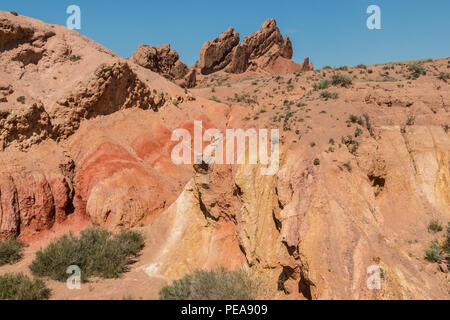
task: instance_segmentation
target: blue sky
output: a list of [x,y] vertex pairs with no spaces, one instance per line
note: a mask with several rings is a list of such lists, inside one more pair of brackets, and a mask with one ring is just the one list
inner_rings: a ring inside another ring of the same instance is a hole
[[[144,43],[155,46],[168,43],[179,52],[182,61],[191,66],[198,59],[200,50],[203,43],[216,37],[232,25],[242,38],[258,30],[263,22],[269,18],[275,18],[282,33],[290,35],[294,48],[294,60],[300,62],[308,55],[316,67],[381,63],[425,58],[450,57],[450,0],[444,0],[271,0],[228,0],[224,1],[204,0],[129,0],[125,1],[97,0],[42,0],[38,1],[24,0],[1,0],[0,10],[17,12],[49,23],[65,25],[67,18],[66,9],[68,5],[75,4],[81,7],[82,17],[82,26],[81,33],[109,48],[121,56],[130,57],[139,44]],[[366,26],[366,21],[369,16],[366,12],[368,6],[373,4],[380,6],[382,15],[382,30],[369,30]]]

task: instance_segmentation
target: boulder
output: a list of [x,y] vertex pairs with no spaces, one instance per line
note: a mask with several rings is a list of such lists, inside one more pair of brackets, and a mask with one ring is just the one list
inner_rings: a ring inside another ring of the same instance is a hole
[[172,80],[182,79],[185,77],[189,70],[187,66],[179,60],[179,55],[175,50],[171,49],[169,44],[157,47],[153,47],[143,44],[138,47],[131,59],[137,64],[152,71],[162,75]]

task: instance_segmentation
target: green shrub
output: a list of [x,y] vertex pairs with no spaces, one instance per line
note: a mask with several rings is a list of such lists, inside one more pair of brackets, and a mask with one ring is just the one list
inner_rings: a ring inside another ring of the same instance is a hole
[[360,125],[363,125],[363,121],[362,118],[357,116],[353,114],[352,113],[349,117],[348,123],[349,122],[354,124],[355,123],[356,123]]
[[442,247],[443,251],[448,255],[450,255],[450,222],[448,222],[446,233],[446,238],[443,246]]
[[346,75],[337,74],[333,75],[333,76],[331,81],[332,85],[337,86],[348,87],[352,85],[353,81],[351,77]]
[[132,262],[132,258],[137,257],[144,246],[144,241],[141,234],[133,231],[122,231],[117,234],[113,234],[106,230],[95,228],[90,228],[81,232],[80,237],[76,237],[72,234],[66,235],[56,241],[51,243],[48,247],[36,253],[36,257],[30,266],[30,269],[34,275],[44,277],[49,277],[54,280],[61,281],[66,281],[68,275],[66,271],[69,266],[74,265],[78,266],[81,270],[81,279],[84,283],[92,276],[97,276],[103,278],[118,278],[123,273],[128,271],[128,266]]
[[163,288],[160,292],[160,300],[254,300],[258,297],[259,285],[247,272],[242,270],[238,271],[227,271],[223,268],[215,271],[200,271],[198,270],[191,274],[187,275],[180,280],[175,281],[170,285]]
[[408,65],[408,70],[410,73],[410,78],[415,79],[419,78],[421,75],[425,75],[427,74],[427,70],[423,65],[421,62],[413,62]]
[[316,158],[315,160],[314,158],[314,164],[315,166],[319,166],[320,164],[320,159]]
[[347,162],[342,165],[350,172],[352,172],[352,166],[350,161]]
[[436,220],[432,220],[429,225],[428,227],[428,231],[431,233],[437,233],[442,231],[443,229],[443,228],[440,222]]
[[216,96],[212,96],[209,100],[219,103],[223,102],[218,98]]
[[44,300],[49,299],[51,291],[47,288],[42,280],[32,280],[27,276],[21,273],[17,274],[7,274],[0,277],[0,300]]
[[441,81],[448,82],[446,81],[450,80],[450,73],[440,72],[440,76],[439,74],[438,79],[443,80]]
[[356,137],[354,138],[357,138],[363,134],[363,132],[358,126],[355,130],[354,136]]
[[331,82],[330,80],[322,79],[324,80],[320,80],[320,81],[313,84],[313,89],[316,91],[326,89],[330,86]]
[[0,266],[2,266],[8,264],[12,264],[17,262],[22,258],[23,254],[23,250],[25,246],[25,244],[15,239],[9,239],[11,240],[0,241]]
[[327,92],[326,90],[321,92],[320,97],[326,100],[331,99],[337,99],[338,97],[338,93],[332,93],[328,91]]
[[441,261],[443,258],[442,254],[442,250],[438,242],[437,241],[433,241],[430,248],[426,252],[425,258],[430,262],[441,262]]
[[356,154],[359,147],[359,142],[353,139],[353,137],[349,135],[350,136],[344,137],[342,137],[342,143],[348,147],[349,152],[355,155]]
[[26,99],[25,96],[20,96],[15,100],[18,102],[22,104],[25,104]]
[[69,57],[70,61],[75,62],[80,60],[83,58],[79,55],[72,55]]

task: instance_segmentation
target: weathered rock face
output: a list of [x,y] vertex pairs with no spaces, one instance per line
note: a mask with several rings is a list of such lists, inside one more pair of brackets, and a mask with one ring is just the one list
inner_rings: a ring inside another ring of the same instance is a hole
[[[166,182],[163,188],[158,187],[160,180],[156,169],[148,170],[149,164],[142,166],[139,157],[135,158],[129,140],[124,144],[128,149],[111,142],[115,138],[106,138],[103,131],[96,139],[90,132],[81,141],[76,134],[83,122],[115,114],[128,109],[156,112],[170,99],[167,89],[182,95],[182,90],[164,79],[137,65],[119,58],[104,48],[68,29],[56,26],[49,26],[35,20],[0,12],[0,163],[0,238],[19,236],[24,239],[30,239],[42,232],[56,228],[70,217],[77,217],[113,228],[134,225],[145,217],[149,217],[175,199],[159,196],[173,194],[164,187],[175,185],[174,181]],[[90,164],[86,164],[84,159],[74,157],[64,147],[73,135],[78,144],[92,148],[83,154]],[[96,182],[106,186],[104,173],[116,176],[110,183],[113,194],[103,190]],[[135,132],[134,127],[142,120],[136,119],[128,123],[124,132]],[[146,195],[136,196],[131,186],[147,189]],[[184,67],[174,62],[174,74],[184,73]],[[173,55],[168,48],[164,62],[169,61]],[[148,133],[148,120],[139,134]],[[148,86],[150,81],[165,89]],[[126,163],[125,153],[133,160]],[[164,159],[158,160],[156,164],[160,166]],[[195,74],[188,79],[195,82]],[[138,74],[145,75],[146,83]],[[168,155],[159,151],[162,158]],[[142,153],[141,147],[137,147],[137,152]],[[109,209],[112,202],[116,209]],[[177,179],[184,175],[178,172]]]
[[23,27],[19,25],[13,23],[7,19],[0,19],[0,48],[8,47],[6,46],[10,45],[14,45],[19,42],[30,40],[34,34],[35,31],[31,28],[27,27]]
[[255,59],[264,56],[275,44],[280,46],[284,43],[283,38],[278,28],[274,19],[268,19],[262,26],[260,30],[252,34],[244,39],[244,43],[247,45],[249,54],[251,59]]
[[171,80],[185,80],[178,83],[188,88],[195,86],[195,77],[192,76],[192,73],[186,65],[179,60],[179,55],[175,50],[171,49],[169,44],[157,47],[153,47],[143,44],[135,51],[131,59],[131,60],[139,65],[162,75]]
[[0,132],[0,147],[4,148],[12,144],[23,150],[48,138],[65,139],[75,132],[82,120],[93,118],[97,116],[110,114],[123,109],[134,107],[156,110],[164,104],[165,100],[164,96],[152,91],[137,78],[126,63],[120,62],[110,65],[102,65],[95,72],[93,77],[86,83],[81,83],[73,92],[58,100],[56,104],[44,108],[41,102],[29,102],[25,100],[14,102],[11,107],[0,111],[0,124],[2,128]]
[[233,28],[229,28],[226,32],[223,33],[217,38],[204,44],[200,52],[200,59],[197,64],[202,74],[206,75],[220,70],[226,67],[231,61],[233,48],[239,44],[240,38],[239,34],[236,31],[235,33]]
[[165,101],[164,96],[153,91],[138,79],[135,73],[133,73],[128,64],[123,62],[119,62],[111,65],[102,65],[98,67],[93,76],[87,84],[82,84],[66,97],[59,99],[56,104],[51,109],[50,114],[52,118],[53,129],[55,137],[60,138],[66,138],[72,134],[79,126],[82,119],[90,119],[97,116],[110,114],[117,111],[133,107],[140,108],[145,110],[150,109],[156,110],[163,105]]
[[231,62],[230,65],[230,72],[232,73],[236,73],[236,74],[245,72],[247,70],[249,62],[249,58],[250,56],[248,46],[244,43],[237,45],[234,49],[233,49]]
[[[242,73],[248,70],[251,61],[255,65],[261,69],[270,69],[272,65],[280,62],[276,60],[280,57],[288,60],[292,59],[293,53],[292,43],[287,35],[284,40],[274,19],[268,19],[262,26],[260,30],[245,38],[241,44],[239,44],[239,34],[232,28],[223,33],[217,38],[204,44],[200,53],[200,59],[196,65],[200,70],[201,74],[205,75],[225,69],[231,73]],[[311,66],[303,67],[292,65],[292,60],[287,69],[288,72],[305,71],[309,71]],[[269,55],[268,59],[265,55]]]
[[[73,213],[72,201],[73,195],[73,188],[71,180],[71,171],[74,165],[57,151],[53,153],[37,155],[23,154],[14,159],[2,157],[2,161],[5,165],[0,173],[0,238],[5,238],[18,236],[25,237],[32,236],[51,228],[57,223],[61,223],[66,220],[69,215]],[[45,165],[45,169],[30,170],[28,165],[23,166],[9,161],[16,161],[21,164],[36,161],[42,161]],[[30,158],[25,161],[24,157]]]
[[43,58],[45,51],[43,47],[47,40],[56,34],[49,28],[38,30],[30,26],[18,24],[8,19],[0,19],[0,50],[5,51],[12,51],[12,60],[18,61],[23,65],[36,64]]
[[31,105],[17,106],[5,111],[0,111],[0,127],[2,128],[0,132],[0,150],[12,144],[23,150],[28,148],[32,145],[40,142],[52,136],[52,128],[49,116],[41,103],[32,103]]

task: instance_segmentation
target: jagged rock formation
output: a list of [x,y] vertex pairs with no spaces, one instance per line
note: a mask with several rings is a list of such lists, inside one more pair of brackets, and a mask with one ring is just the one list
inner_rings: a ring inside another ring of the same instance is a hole
[[171,80],[179,80],[177,82],[180,86],[188,88],[195,86],[195,70],[191,70],[183,63],[179,59],[179,55],[175,50],[171,49],[169,44],[157,47],[153,47],[143,44],[141,44],[131,58],[134,62],[143,67],[151,70]]
[[308,71],[312,71],[314,70],[314,66],[313,65],[309,60],[309,58],[307,58],[303,61],[302,66],[302,70]]
[[[201,74],[206,75],[225,69],[231,73],[242,73],[248,70],[251,64],[256,66],[261,69],[270,69],[282,59],[292,60],[293,52],[292,44],[288,36],[283,39],[274,19],[268,19],[262,26],[260,30],[245,38],[240,44],[240,35],[231,28],[223,33],[217,38],[211,41],[205,43],[200,52],[200,60],[196,63],[196,67],[199,68]],[[300,66],[291,64],[290,68],[291,72],[300,71],[309,71],[313,69],[309,62]]]
[[200,70],[202,74],[209,74],[220,70],[226,67],[231,61],[233,48],[239,44],[240,38],[239,34],[235,32],[233,28],[229,28],[226,32],[223,33],[217,38],[204,44],[200,52],[200,59],[197,64],[197,66]]

